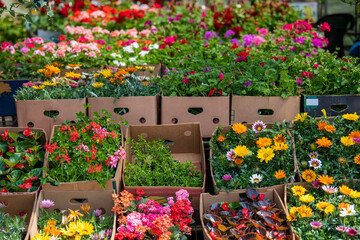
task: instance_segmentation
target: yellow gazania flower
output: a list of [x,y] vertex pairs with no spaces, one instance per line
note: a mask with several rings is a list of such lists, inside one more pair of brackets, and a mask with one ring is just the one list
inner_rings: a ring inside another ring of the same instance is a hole
[[303,194],[307,191],[306,190],[304,187],[300,186],[293,186],[291,189],[294,196],[298,196],[305,195]]
[[290,214],[294,215],[298,212],[298,208],[296,207],[291,207],[289,211]]
[[307,114],[309,113],[300,113],[295,117],[295,121],[299,121],[304,122],[307,118]]
[[290,147],[286,144],[288,143],[281,143],[275,142],[273,146],[272,147],[274,151],[279,151],[286,150]]
[[83,216],[83,214],[79,213],[79,210],[74,211],[70,209],[69,208],[70,213],[67,217],[67,220],[72,221],[73,219],[77,219],[80,217],[78,216]]
[[324,209],[325,214],[333,213],[335,209],[335,206],[332,204],[331,204]]
[[77,79],[81,77],[81,73],[67,72],[65,73],[65,77],[75,79],[76,78]]
[[347,120],[353,121],[357,121],[359,118],[359,117],[356,112],[352,114],[346,114],[342,115],[343,118]]
[[345,185],[343,185],[339,187],[339,191],[343,194],[345,195],[349,195],[351,193],[352,189]]
[[69,64],[71,63],[67,64],[67,67],[75,69],[75,68],[79,68],[83,65],[81,64]]
[[335,209],[335,206],[332,204],[328,202],[324,201],[317,203],[316,206],[319,210],[325,212],[326,214],[331,213],[333,213]]
[[37,86],[33,86],[31,87],[37,90],[41,90],[45,88],[45,85],[41,85]]
[[343,208],[347,208],[351,205],[350,204],[342,202],[341,201],[338,205],[338,209],[341,210]]
[[332,125],[326,125],[325,128],[326,131],[332,133],[337,129]]
[[274,143],[286,143],[286,137],[284,135],[280,134],[276,135],[273,139]]
[[306,206],[307,205],[301,205],[301,206],[297,208],[297,212],[299,213],[302,218],[309,217],[313,216],[313,212],[311,208]]
[[99,77],[100,75],[100,73],[94,73],[93,76],[95,77]]
[[243,145],[239,145],[235,147],[234,150],[235,154],[240,157],[243,158],[248,154],[252,152],[250,151],[249,151],[247,147]]
[[222,135],[219,135],[218,138],[217,138],[219,142],[223,142],[226,138]]
[[316,180],[316,173],[312,170],[306,170],[302,172],[302,178],[307,182],[312,182]]
[[88,204],[84,205],[81,205],[80,207],[84,214],[87,214],[88,213],[90,209],[90,205]]
[[272,148],[270,147],[264,148],[266,147],[264,147],[260,148],[257,152],[257,158],[259,158],[261,163],[262,162],[265,161],[267,163],[274,158],[275,154]]
[[61,70],[57,67],[53,65],[47,65],[44,67],[44,71],[41,72],[46,76],[44,77],[51,77],[51,76],[59,74]]
[[344,164],[348,161],[347,160],[345,157],[339,157],[338,160],[339,163],[343,165]]
[[276,179],[281,179],[286,177],[286,175],[284,171],[283,170],[279,170],[274,172],[276,173],[274,175]]
[[47,233],[38,233],[33,237],[31,237],[31,240],[50,240],[52,237],[52,235],[50,235]]
[[360,192],[359,192],[355,190],[351,190],[350,194],[348,195],[352,198],[355,199],[360,198]]
[[287,219],[289,222],[296,221],[297,221],[296,215],[294,214],[289,214],[287,217]]
[[323,113],[323,117],[324,116],[328,115],[326,113],[326,111],[327,110],[323,109],[320,111]]
[[320,138],[322,139],[317,139],[316,144],[317,142],[318,146],[317,148],[324,147],[328,147],[332,145],[332,143],[328,138],[324,137]]
[[[135,66],[136,69],[141,70],[144,68],[141,66]],[[145,67],[145,69],[146,69],[146,68]]]
[[112,74],[110,69],[106,69],[102,71],[100,71],[100,75],[101,74],[106,78],[112,77]]
[[260,137],[256,142],[256,143],[259,148],[267,146],[269,146],[273,143],[272,142],[270,138],[262,138]]
[[92,84],[93,87],[98,88],[102,87],[102,86],[105,84],[100,82],[96,82]]
[[317,123],[318,129],[321,130],[325,130],[325,127],[328,125],[326,124],[328,123],[324,122],[321,121]]
[[233,131],[234,131],[239,134],[241,134],[247,131],[247,127],[240,123],[237,123],[232,126]]
[[354,157],[354,161],[356,164],[360,164],[360,154],[359,154]]
[[328,175],[319,175],[317,180],[321,183],[327,185],[333,184],[334,180],[333,177],[329,177]]
[[309,194],[305,194],[307,195],[303,195],[299,197],[299,200],[305,203],[309,203],[313,201],[314,200],[316,199],[311,195]]
[[76,235],[77,233],[78,226],[77,226],[76,222],[70,222],[65,228],[60,230],[62,234],[63,235],[71,237]]
[[351,138],[347,136],[343,136],[342,138],[341,136],[341,143],[346,146],[351,146],[355,144],[355,143],[352,138]]
[[88,222],[82,221],[80,222],[78,222],[77,226],[78,226],[77,230],[79,234],[83,236],[84,235],[89,235],[93,233],[94,232],[94,228],[92,224]]
[[58,83],[54,82],[45,81],[44,83],[43,81],[43,85],[48,86],[54,86]]

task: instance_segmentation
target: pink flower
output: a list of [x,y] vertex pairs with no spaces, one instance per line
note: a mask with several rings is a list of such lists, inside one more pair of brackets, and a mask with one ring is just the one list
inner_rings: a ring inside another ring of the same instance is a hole
[[139,33],[140,36],[143,37],[148,37],[151,32],[151,30],[147,29],[145,29],[140,32]]
[[313,221],[315,222],[311,222],[310,224],[313,229],[318,229],[322,227],[324,225],[322,223],[318,221]]
[[350,237],[355,237],[358,233],[358,231],[352,228],[350,228],[349,230],[348,228],[347,235]]
[[260,28],[262,29],[257,28],[256,29],[259,33],[260,35],[265,36],[267,35],[269,30],[265,28]]
[[221,82],[225,77],[222,72],[221,74],[220,72],[219,77]]
[[171,36],[167,37],[166,37],[164,41],[165,44],[171,46],[175,41],[175,37]]
[[30,82],[28,83],[23,83],[23,86],[30,87],[34,86],[35,84]]
[[137,38],[137,33],[139,32],[135,29],[137,28],[131,28],[133,29],[129,29],[124,33],[127,35],[131,36],[133,38]]
[[225,175],[221,178],[225,181],[228,182],[232,180],[232,176],[230,175]]
[[89,52],[87,52],[84,54],[90,57],[96,58],[97,56],[95,52],[93,51]]
[[175,193],[176,195],[176,196],[177,201],[180,201],[184,199],[188,200],[189,196],[189,194],[186,190],[182,189],[180,190]]
[[43,200],[42,199],[40,206],[45,209],[51,208],[51,207],[55,206],[54,201],[50,200],[45,200],[47,199]]
[[45,53],[43,51],[39,50],[35,50],[33,54],[34,55],[38,55],[45,56]]
[[330,32],[330,25],[326,22],[325,22],[321,25],[320,26],[320,30],[325,32],[326,31]]
[[301,78],[297,78],[296,80],[298,84],[302,85],[303,84],[301,80],[299,79]]
[[348,228],[344,226],[339,226],[335,228],[337,229],[336,230],[340,232],[343,232],[344,233],[348,231]]
[[173,205],[174,204],[174,200],[173,197],[169,197],[167,200],[169,205]]

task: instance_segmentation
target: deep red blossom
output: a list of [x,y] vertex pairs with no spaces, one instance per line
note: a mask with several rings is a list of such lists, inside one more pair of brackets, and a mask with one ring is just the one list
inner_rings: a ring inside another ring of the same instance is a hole
[[222,89],[217,89],[213,88],[209,91],[208,96],[212,96],[216,95],[217,92],[218,94],[218,96],[222,96]]
[[0,8],[4,7],[6,5],[0,0]]
[[139,11],[132,9],[134,10],[130,10],[129,9],[125,10],[119,11],[118,18],[117,16],[116,22],[121,23],[125,22],[128,19],[133,19],[144,18],[145,15],[143,10],[139,10]]
[[331,28],[330,30],[330,25],[326,22],[325,22],[321,25],[320,26],[320,30],[322,31],[326,31],[330,32]]
[[8,140],[9,139],[8,134],[9,133],[5,128],[4,133],[1,134],[1,140]]
[[23,132],[23,136],[24,134],[27,138],[28,137],[32,138],[32,136],[30,128],[26,128]]

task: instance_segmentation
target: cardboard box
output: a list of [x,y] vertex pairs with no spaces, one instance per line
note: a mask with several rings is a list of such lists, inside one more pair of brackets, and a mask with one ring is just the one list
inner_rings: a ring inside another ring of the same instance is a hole
[[[121,117],[124,120],[128,121],[129,125],[155,125],[159,123],[158,118],[158,112],[160,97],[159,95],[155,96],[144,96],[122,97],[115,99],[111,97],[97,98],[88,98],[88,104],[91,106],[88,108],[88,112],[90,119],[93,119],[94,112],[98,112],[101,116],[102,109],[106,109],[112,116],[115,122],[119,122]],[[125,113],[121,115],[116,113],[115,113],[115,109],[123,109]],[[128,126],[122,126],[122,132],[125,134]]]
[[[175,160],[182,162],[190,161],[197,166],[197,170],[201,171],[203,178],[203,183],[202,187],[190,187],[156,186],[125,186],[124,173],[123,174],[123,183],[124,189],[134,194],[136,193],[136,189],[140,188],[145,191],[146,196],[175,196],[175,192],[181,189],[184,189],[188,191],[191,197],[193,197],[192,202],[192,206],[196,209],[199,205],[199,201],[200,193],[205,192],[205,181],[206,177],[205,156],[201,132],[199,123],[190,123],[188,124],[169,125],[137,126],[129,126],[126,136],[126,139],[130,138],[137,140],[138,135],[142,134],[147,141],[159,140],[158,139],[166,140],[171,143],[170,148],[171,154]],[[131,155],[130,146],[126,144],[125,146],[126,154],[126,158],[130,163],[134,163],[136,161],[135,156]],[[124,169],[126,167],[124,162]]]
[[[231,124],[236,123],[252,123],[258,120],[261,120],[266,123],[283,122],[283,120],[289,121],[293,120],[300,111],[300,96],[290,97],[284,99],[280,97],[273,97],[251,96],[234,96],[233,94],[231,104]],[[270,115],[262,115],[264,114],[272,114]]]
[[[203,230],[204,239],[208,240],[212,240],[212,239],[209,234],[205,227],[205,223],[203,217],[203,215],[211,205],[212,204],[218,202],[227,202],[232,203],[230,202],[240,201],[239,194],[242,193],[246,192],[246,190],[235,190],[233,191],[228,192],[230,193],[225,192],[221,192],[217,195],[211,195],[208,193],[202,193],[200,197],[200,215],[201,223]],[[257,189],[260,193],[265,195],[265,198],[269,198],[272,202],[276,203],[276,208],[281,209],[284,215],[286,212],[286,210],[282,201],[282,200],[275,189]],[[292,229],[290,229],[290,235],[293,235]],[[287,225],[290,227],[290,224]]]
[[319,117],[323,115],[321,111],[322,109],[326,109],[327,116],[335,116],[344,114],[349,113],[353,113],[355,112],[360,113],[360,95],[326,95],[322,96],[302,96],[302,108],[301,112],[307,112],[311,116],[315,116]]
[[[97,182],[96,180],[93,180],[89,181],[67,182],[62,182],[57,186],[53,186],[49,183],[41,185],[43,190],[66,191],[87,191],[100,190],[104,190]],[[105,190],[110,190],[114,189],[116,193],[120,187],[120,183],[122,174],[123,164],[122,162],[118,162],[117,168],[116,171],[114,178],[110,179],[106,181]],[[48,168],[49,168],[49,164],[48,157],[49,153],[47,150],[45,154],[45,159],[44,166]],[[61,126],[57,125],[58,126],[53,126],[53,130],[50,139],[50,143],[53,136],[56,129],[61,128]],[[43,177],[45,177],[47,173],[43,172]]]
[[[86,98],[81,99],[66,99],[44,100],[26,100],[16,101],[16,108],[18,120],[18,127],[27,127],[31,125],[36,128],[43,128],[49,137],[53,126],[63,124],[64,120],[71,121],[76,121],[76,113],[81,112],[86,112],[82,104],[86,104]],[[59,111],[55,121],[55,119],[44,115],[45,111]]]
[[201,131],[204,138],[209,138],[218,125],[227,126],[230,124],[229,118],[230,110],[230,96],[214,97],[164,97],[164,95],[161,99],[161,124],[174,124],[196,122],[200,122],[201,126]]
[[23,85],[23,83],[26,83],[30,81],[28,80],[11,80],[7,81],[0,81],[0,107],[1,105],[0,112],[0,116],[16,116],[16,112],[15,101],[14,96],[16,92],[16,90],[20,89]]
[[[29,229],[29,233],[30,237],[34,236],[39,232],[38,225],[38,219],[40,212],[40,205],[42,200],[47,199],[54,201],[55,205],[54,207],[50,208],[50,212],[56,209],[63,210],[69,210],[67,209],[76,210],[80,209],[81,205],[90,204],[90,211],[97,209],[102,209],[106,215],[112,215],[112,210],[114,203],[112,197],[113,190],[91,191],[56,191],[42,190],[39,195],[37,202],[34,208],[32,222]],[[116,230],[116,214],[114,214],[113,234]],[[112,238],[114,240],[114,233]]]

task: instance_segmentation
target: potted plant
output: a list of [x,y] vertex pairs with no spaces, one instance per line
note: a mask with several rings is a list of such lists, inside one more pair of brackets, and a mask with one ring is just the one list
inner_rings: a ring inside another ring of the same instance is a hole
[[25,239],[27,234],[26,229],[26,227],[25,216],[11,216],[7,213],[5,211],[6,206],[7,208],[7,204],[1,202],[0,205],[0,231],[1,233],[0,238],[1,240],[10,239],[17,239],[21,240]]

